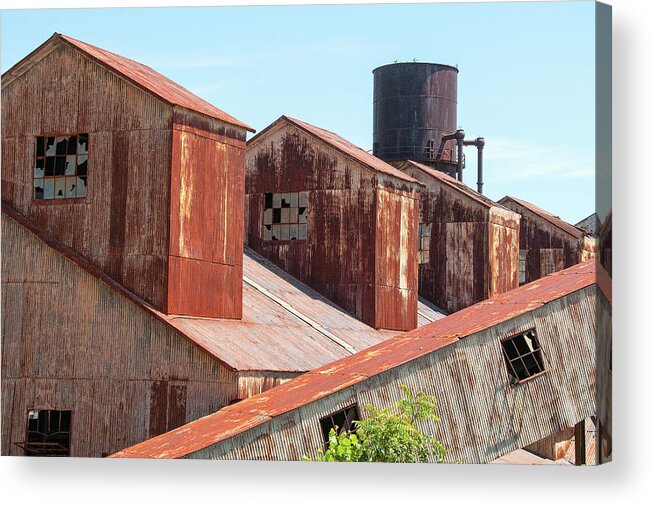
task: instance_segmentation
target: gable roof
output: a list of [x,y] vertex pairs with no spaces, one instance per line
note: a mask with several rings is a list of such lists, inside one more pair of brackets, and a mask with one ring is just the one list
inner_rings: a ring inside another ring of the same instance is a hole
[[53,44],[65,44],[81,52],[86,56],[140,88],[154,95],[166,103],[188,109],[236,126],[255,132],[252,128],[199,97],[151,68],[143,64],[65,35],[55,33],[35,50],[13,66],[2,75],[3,80],[14,72],[23,62],[32,58],[37,54]]
[[[1,211],[29,230],[49,246],[173,329],[231,370],[244,371],[266,371],[300,373],[313,369],[374,345],[400,333],[395,331],[377,330],[359,320],[247,247],[243,259],[243,316],[241,320],[177,316],[161,312],[114,280],[74,250],[54,238],[3,201]],[[427,324],[433,319],[444,317],[445,313],[433,305],[420,300],[418,308],[420,325]]]
[[582,230],[564,221],[558,216],[556,216],[541,208],[531,203],[508,195],[499,200],[499,203],[504,204],[510,200],[523,207],[547,221],[558,228],[575,237],[576,238],[584,237],[586,233]]
[[488,207],[497,207],[506,210],[510,210],[499,203],[494,201],[469,187],[464,183],[449,175],[441,171],[415,161],[407,160],[406,163],[436,179],[447,186],[461,193],[483,206]]
[[280,415],[303,406],[391,369],[455,343],[461,339],[541,307],[549,303],[595,284],[597,264],[594,260],[589,260],[469,307],[430,324],[388,340],[370,348],[297,377],[261,394],[249,398],[173,430],[118,452],[111,457],[180,458],[238,434]]
[[282,122],[286,122],[293,125],[314,137],[326,143],[348,157],[361,164],[372,171],[392,176],[407,182],[420,184],[418,181],[373,155],[369,153],[334,133],[300,120],[284,115],[258,133],[247,142],[247,146],[256,142],[277,125]]

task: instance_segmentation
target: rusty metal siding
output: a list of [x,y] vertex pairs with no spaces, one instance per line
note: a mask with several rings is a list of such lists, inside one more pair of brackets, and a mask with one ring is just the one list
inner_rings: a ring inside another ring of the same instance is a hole
[[488,296],[491,297],[518,287],[519,283],[519,245],[520,219],[518,214],[494,206],[489,213],[488,233],[489,275],[490,282]]
[[168,286],[168,313],[205,317],[242,318],[243,201],[244,193],[244,142],[182,125],[174,125],[173,133],[170,219],[170,274]]
[[564,269],[592,258],[596,255],[596,243],[594,239],[583,234],[580,230],[552,215],[527,203],[526,205],[510,197],[506,197],[499,201],[504,206],[520,214],[520,250],[526,251],[526,271],[525,282],[528,283],[557,271]]
[[[360,406],[370,403],[379,407],[391,404],[399,398],[401,385],[405,384],[413,391],[422,390],[437,397],[440,424],[422,423],[420,428],[433,434],[448,448],[448,462],[484,463],[564,429],[596,413],[595,358],[595,302],[596,286],[592,285],[420,357],[265,421],[260,425],[200,450],[192,452],[185,457],[207,459],[248,459],[297,460],[304,454],[313,456],[322,443],[318,419],[331,412],[356,402]],[[500,342],[503,337],[532,327],[536,328],[546,365],[546,372],[538,377],[516,386],[510,386]]]
[[455,180],[430,168],[409,161],[396,163],[396,167],[425,185],[420,191],[420,223],[432,224],[431,230],[429,263],[419,264],[419,295],[449,312],[454,312],[495,295],[517,287],[519,218],[517,214],[502,207]]
[[403,330],[410,330],[417,327],[418,283],[417,266],[418,234],[418,225],[417,220],[419,205],[418,195],[413,192],[395,190],[388,186],[382,185],[376,189],[376,240],[375,244],[376,266],[376,326],[384,329]]
[[[72,456],[98,456],[149,438],[151,428],[160,432],[215,411],[237,397],[237,375],[181,336],[175,330],[52,249],[3,212],[2,217],[2,379],[2,455],[20,455],[24,452],[13,443],[24,440],[27,409],[73,409]],[[167,390],[165,405],[160,401],[162,388]]]
[[[160,308],[165,307],[167,261],[170,134],[171,108],[69,47],[60,46],[25,72],[2,87],[3,150],[2,169],[3,199],[36,224],[81,254],[139,296]],[[34,136],[87,132],[89,136],[88,194],[84,199],[33,200]]]
[[[376,245],[378,227],[376,193],[378,175],[327,143],[317,139],[289,122],[282,122],[273,127],[255,142],[247,146],[246,201],[246,217],[245,230],[246,242],[250,247],[369,325],[379,327],[386,321],[396,322],[401,312],[416,315],[416,306],[409,296],[399,305],[390,308],[392,314],[380,315],[377,311],[378,290]],[[294,192],[309,191],[307,241],[262,241],[262,220],[265,192]],[[387,223],[386,234],[399,242],[401,221]],[[404,190],[403,186],[411,187],[413,183],[397,180],[397,189]],[[392,260],[400,263],[400,257]]]

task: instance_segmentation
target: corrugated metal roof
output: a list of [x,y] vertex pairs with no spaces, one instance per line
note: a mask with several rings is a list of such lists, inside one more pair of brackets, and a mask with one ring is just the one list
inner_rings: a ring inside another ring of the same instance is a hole
[[[37,52],[54,42],[63,42],[82,52],[87,56],[143,89],[153,94],[165,102],[182,107],[214,118],[227,123],[255,132],[254,129],[187,90],[178,84],[147,66],[135,61],[65,35],[55,33],[50,39],[21,61],[30,58]],[[19,66],[20,62],[3,74],[3,78],[15,68]]]
[[[3,202],[1,210],[30,230],[50,246],[158,318],[175,328],[178,332],[231,369],[243,371],[264,371],[305,372],[339,359],[393,337],[401,332],[379,331],[362,322],[247,247],[243,259],[243,274],[245,279],[243,287],[243,316],[241,320],[175,316],[162,313],[112,279],[76,252],[55,239]],[[430,318],[443,317],[445,313],[433,305],[420,301],[418,310]],[[428,319],[420,318],[420,324],[428,324]]]
[[595,260],[590,260],[459,311],[435,322],[386,341],[360,352],[307,373],[261,394],[254,396],[172,431],[118,452],[114,457],[178,458],[197,451],[264,422],[274,417],[305,405],[388,370],[452,344],[458,340],[525,313],[594,284],[596,267]]
[[406,163],[437,179],[448,186],[461,192],[478,203],[486,207],[496,207],[508,210],[503,206],[471,188],[464,183],[445,173],[423,164],[408,159]]
[[371,170],[389,175],[408,182],[420,184],[418,181],[378,158],[367,152],[336,134],[332,132],[291,117],[284,115],[278,119],[258,133],[258,134],[249,140],[247,144],[251,144],[255,142],[280,122],[285,121],[295,126],[326,143]]
[[585,235],[584,231],[552,214],[541,208],[527,201],[507,195],[498,201],[501,203],[510,200],[529,210],[531,212],[541,217],[562,230],[577,238],[581,238]]

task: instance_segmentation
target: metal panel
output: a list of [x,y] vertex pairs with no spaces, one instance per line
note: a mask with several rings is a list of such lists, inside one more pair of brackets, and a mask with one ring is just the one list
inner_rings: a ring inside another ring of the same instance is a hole
[[73,429],[71,455],[97,457],[149,438],[152,433],[163,432],[177,425],[213,412],[237,397],[237,376],[214,358],[125,296],[57,252],[2,212],[2,312],[3,316],[2,335],[2,455],[20,455],[24,452],[13,443],[23,440],[27,409],[73,409]]
[[[446,424],[424,426],[449,448],[451,461],[486,462],[559,431],[596,413],[595,360],[595,262],[591,261],[551,275],[534,284],[509,291],[381,344],[302,375],[263,394],[252,397],[169,433],[121,451],[116,457],[220,457],[219,445],[223,443],[229,447],[226,457],[236,450],[256,454],[246,432],[252,427],[269,439],[277,422],[283,424],[293,411],[310,409],[317,414],[292,421],[295,441],[303,434],[308,441],[307,422],[328,413],[333,401],[353,390],[361,401],[366,393],[377,392],[374,403],[380,407],[394,402],[400,394],[400,384],[406,384],[413,390],[423,389],[439,398],[441,415]],[[547,365],[543,373],[512,387],[505,363],[500,340],[534,327]],[[286,457],[280,444],[272,444],[274,458]],[[320,444],[313,443],[307,454],[313,453]]]
[[[333,134],[290,118],[282,118],[247,144],[246,209],[246,243],[253,249],[355,316],[371,326],[405,329],[415,327],[417,302],[414,297],[395,293],[396,306],[383,305],[390,313],[381,315],[377,310],[377,300],[380,282],[378,275],[380,260],[377,255],[378,231],[384,225],[383,232],[399,245],[401,220],[378,222],[376,189],[378,185],[415,199],[416,183],[409,177]],[[309,191],[308,229],[306,241],[263,241],[262,224],[265,193],[281,193]],[[399,272],[401,261],[407,269],[412,260],[395,255],[386,259],[396,265],[395,272]],[[400,313],[408,313],[407,321],[399,321]],[[415,214],[408,224],[417,222]],[[407,283],[416,283],[415,277]],[[412,240],[407,233],[404,239]]]

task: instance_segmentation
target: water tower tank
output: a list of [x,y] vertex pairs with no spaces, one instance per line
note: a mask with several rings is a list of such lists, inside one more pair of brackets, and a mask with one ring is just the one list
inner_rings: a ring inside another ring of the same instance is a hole
[[458,69],[449,65],[414,62],[412,63],[398,63],[381,66],[373,71],[374,79],[373,154],[386,161],[399,161],[409,159],[430,164],[439,159],[454,162],[456,158],[454,141],[449,141],[442,147],[441,136],[454,133],[457,128],[457,81]]

